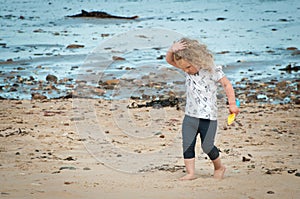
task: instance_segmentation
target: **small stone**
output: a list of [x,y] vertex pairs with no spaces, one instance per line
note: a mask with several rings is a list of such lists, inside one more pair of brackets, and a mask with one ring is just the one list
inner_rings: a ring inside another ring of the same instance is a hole
[[102,32],[101,37],[107,37],[111,34],[104,33],[103,34]]
[[50,75],[50,74],[46,76],[46,80],[49,82],[57,82],[58,78],[54,75]]
[[105,84],[108,85],[116,85],[120,83],[120,80],[118,79],[111,79],[113,80],[109,80],[105,81]]
[[60,167],[59,171],[60,170],[76,170],[76,168],[71,166],[67,167],[69,166],[63,166],[65,167]]
[[90,168],[86,167],[84,168],[82,169],[84,170],[92,170]]
[[32,96],[32,100],[42,100],[47,99],[47,97],[41,94],[37,93],[32,93],[31,96]]
[[287,47],[286,50],[292,50],[290,51],[298,50],[297,47]]
[[296,172],[298,170],[296,169],[291,169],[287,171],[289,174],[292,174]]
[[295,175],[295,176],[300,177],[300,172],[297,172]]
[[68,157],[62,160],[73,161],[77,160],[70,156]]
[[39,33],[46,32],[42,29],[37,29],[32,32],[36,33]]
[[219,21],[223,21],[227,19],[223,17],[219,17],[215,20]]
[[84,48],[84,45],[72,44],[71,44],[67,46],[67,49],[73,49],[80,48]]
[[273,191],[268,191],[267,194],[275,194],[275,192]]
[[243,156],[242,161],[245,162],[250,161],[250,158],[247,158]]
[[117,56],[114,56],[111,58],[115,61],[120,61],[127,60],[125,58]]

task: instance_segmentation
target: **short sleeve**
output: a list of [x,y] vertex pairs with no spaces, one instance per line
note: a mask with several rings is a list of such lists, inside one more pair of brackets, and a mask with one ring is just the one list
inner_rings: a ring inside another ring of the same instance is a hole
[[222,66],[220,65],[216,66],[215,65],[214,73],[214,77],[215,81],[218,81],[224,77],[225,75],[222,69]]

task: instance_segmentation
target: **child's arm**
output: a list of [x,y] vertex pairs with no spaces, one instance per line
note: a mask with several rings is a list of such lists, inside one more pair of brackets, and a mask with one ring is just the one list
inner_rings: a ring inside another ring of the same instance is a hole
[[219,80],[219,81],[224,89],[227,97],[228,98],[229,108],[230,113],[235,113],[237,115],[239,112],[239,110],[236,104],[236,102],[234,90],[232,85],[229,80],[225,77],[224,77]]
[[175,62],[174,59],[174,54],[172,53],[174,53],[171,48],[167,51],[166,56],[166,60],[169,64],[174,66],[177,67],[178,67]]
[[180,50],[181,50],[185,49],[186,45],[184,42],[181,41],[177,42],[173,43],[173,44],[169,49],[166,54],[166,60],[169,64],[174,66],[177,67],[178,67],[175,61],[174,60],[174,53]]

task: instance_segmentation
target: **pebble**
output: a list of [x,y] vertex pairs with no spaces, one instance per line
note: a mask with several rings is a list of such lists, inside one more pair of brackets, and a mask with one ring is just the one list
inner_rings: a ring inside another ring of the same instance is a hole
[[65,181],[64,184],[67,185],[73,184],[75,182],[71,182]]
[[242,161],[245,162],[252,160],[249,158],[247,158],[243,156]]
[[43,100],[47,99],[47,97],[41,94],[37,93],[33,93],[31,94],[32,98],[30,99],[35,100]]
[[63,166],[62,168],[61,166],[59,170],[76,170],[76,168],[71,166]]
[[70,156],[64,159],[62,160],[71,161],[76,161],[76,159]]
[[125,58],[117,56],[114,56],[111,58],[115,61],[120,61],[127,60]]
[[113,80],[108,80],[103,83],[106,85],[116,85],[120,83],[120,80],[118,79],[111,79]]
[[84,48],[84,45],[72,44],[69,45],[65,48],[70,49]]
[[48,74],[46,77],[46,81],[51,82],[57,82],[58,78],[54,75]]

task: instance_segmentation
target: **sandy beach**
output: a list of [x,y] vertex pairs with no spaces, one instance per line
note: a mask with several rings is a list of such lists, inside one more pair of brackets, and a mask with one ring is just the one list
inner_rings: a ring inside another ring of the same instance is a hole
[[[272,0],[264,1],[233,0],[195,1],[175,0],[153,1],[144,0],[88,1],[77,0],[67,1],[54,0],[48,1],[30,0],[0,1],[0,33],[0,198],[18,199],[22,198],[89,198],[143,198],[184,199],[188,198],[239,199],[283,198],[295,199],[300,197],[300,156],[299,152],[300,122],[300,79],[299,14],[300,6],[297,0]],[[165,54],[172,43],[184,36],[197,39],[205,43],[215,56],[216,64],[224,66],[223,70],[232,83],[241,104],[241,112],[231,127],[226,124],[228,113],[224,91],[218,93],[218,132],[216,142],[226,169],[225,180],[213,180],[213,166],[202,151],[198,141],[196,153],[196,180],[183,182],[177,179],[185,175],[181,143],[181,125],[184,114],[182,101],[174,107],[157,105],[143,106],[152,100],[175,96],[182,100],[185,94],[184,73],[166,63]],[[131,19],[74,18],[66,17],[82,13],[82,9],[88,11],[101,11],[113,15],[125,17],[139,16]]]
[[[198,147],[197,151],[196,170],[197,179],[192,181],[184,182],[178,180],[184,173],[183,161],[181,155],[181,138],[180,131],[183,112],[173,107],[168,107],[157,109],[150,107],[131,109],[125,109],[132,102],[126,101],[114,101],[90,99],[83,99],[89,108],[84,108],[85,113],[92,112],[96,117],[95,123],[100,124],[103,132],[97,132],[103,135],[111,150],[106,150],[100,136],[96,137],[83,132],[79,122],[90,123],[89,118],[85,115],[77,116],[79,107],[73,99],[61,99],[57,100],[2,100],[0,107],[2,117],[0,135],[1,145],[0,152],[1,198],[200,198],[245,198],[249,199],[264,198],[296,198],[300,195],[299,182],[300,163],[299,146],[299,122],[300,118],[299,105],[276,105],[252,103],[241,105],[241,112],[236,121],[231,127],[226,125],[227,110],[226,105],[219,103],[219,129],[216,142],[220,150],[223,161],[227,168],[224,180],[219,181],[212,178],[213,169],[210,162]],[[129,128],[121,122],[122,114],[132,124],[130,130],[136,133],[135,135],[124,132]],[[143,164],[134,164],[135,160],[127,159],[122,153],[136,155]],[[151,113],[160,115],[155,117],[156,125],[149,123],[154,117],[148,117]],[[153,160],[147,159],[149,155],[155,157]],[[160,133],[150,135],[153,130]],[[115,153],[116,149],[120,151]]]

